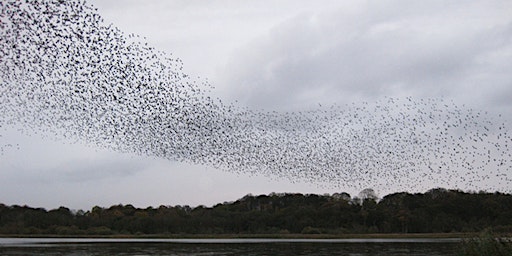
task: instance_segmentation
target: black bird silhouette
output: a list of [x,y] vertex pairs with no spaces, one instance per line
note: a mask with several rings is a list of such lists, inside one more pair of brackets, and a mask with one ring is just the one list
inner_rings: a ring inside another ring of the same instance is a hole
[[[206,80],[194,80],[184,73],[181,60],[151,47],[142,39],[135,35],[126,35],[114,26],[105,24],[94,8],[82,1],[28,1],[0,1],[0,126],[21,125],[26,133],[41,132],[53,138],[68,138],[85,142],[98,147],[179,161],[213,166],[230,172],[255,173],[272,177],[329,184],[333,186],[355,188],[367,187],[382,188],[394,186],[405,190],[422,186],[427,183],[442,186],[457,186],[476,190],[485,187],[511,192],[511,137],[506,121],[502,117],[463,107],[445,99],[387,98],[371,103],[365,102],[341,106],[324,106],[308,111],[282,113],[251,110],[223,102],[209,94],[212,88]],[[12,144],[0,144],[1,153]]]

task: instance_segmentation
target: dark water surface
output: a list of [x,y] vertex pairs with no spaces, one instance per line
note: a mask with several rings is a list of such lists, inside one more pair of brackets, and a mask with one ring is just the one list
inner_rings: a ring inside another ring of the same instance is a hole
[[456,239],[69,239],[11,238],[0,238],[0,255],[5,256],[35,255],[50,256],[64,255],[69,256],[93,256],[108,255],[141,256],[152,255],[165,256],[240,255],[254,256],[273,255],[300,255],[304,256],[317,255],[321,256],[332,255],[368,256],[366,255],[422,256],[426,255],[441,256],[454,255],[458,244]]

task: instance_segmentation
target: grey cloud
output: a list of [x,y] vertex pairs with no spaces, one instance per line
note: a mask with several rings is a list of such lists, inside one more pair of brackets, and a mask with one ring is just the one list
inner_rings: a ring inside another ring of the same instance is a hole
[[[234,57],[223,80],[234,88],[228,96],[252,107],[265,107],[279,109],[289,109],[304,105],[314,105],[318,103],[345,103],[357,100],[374,99],[383,96],[401,96],[461,98],[465,102],[470,102],[502,84],[512,84],[512,75],[501,72],[510,62],[506,52],[510,53],[511,32],[509,23],[512,19],[507,17],[485,18],[490,15],[500,16],[501,10],[491,4],[478,4],[461,7],[429,2],[429,4],[406,4],[407,13],[399,13],[397,6],[371,6],[350,12],[340,10],[330,13],[311,14],[298,16],[278,26],[265,37],[247,46]],[[492,57],[491,67],[481,66]]]
[[91,158],[76,158],[76,156],[69,156],[65,157],[60,161],[55,159],[49,160],[43,165],[22,166],[17,164],[8,166],[8,165],[2,167],[9,176],[15,176],[17,181],[24,182],[31,182],[51,185],[55,183],[69,182],[76,183],[86,183],[102,181],[110,181],[131,176],[146,169],[149,162],[142,158],[129,159],[128,157],[117,155],[111,155],[107,158],[98,155]]
[[94,182],[104,180],[109,180],[131,176],[148,168],[151,162],[148,158],[140,157],[130,154],[125,154],[103,149],[92,148],[79,143],[75,143],[55,140],[55,141],[35,135],[30,136],[17,133],[15,128],[11,129],[5,129],[6,141],[16,146],[6,149],[0,161],[0,172],[5,179],[14,179],[21,183],[30,182],[45,184],[53,184],[65,182]]
[[85,160],[69,161],[57,167],[53,170],[49,170],[45,173],[58,173],[60,179],[67,182],[88,182],[108,179],[108,180],[121,178],[134,175],[136,173],[146,169],[141,159],[124,159],[114,158],[112,159],[96,159],[92,162],[89,160]]
[[[226,19],[216,6],[197,4],[170,7],[165,5],[147,9],[126,2],[121,9],[116,2],[107,4],[116,16],[123,12],[132,13],[113,23],[126,25],[120,29],[139,29],[143,34],[153,32],[148,41],[158,47],[169,47],[168,51],[185,60],[185,66],[196,68],[201,76],[211,74],[211,68],[223,63],[224,55],[245,42],[250,42],[233,55],[231,64],[225,68],[222,86],[231,92],[230,97],[256,109],[263,108],[295,110],[323,104],[350,102],[375,99],[384,96],[427,96],[456,97],[459,102],[468,102],[486,105],[492,104],[501,110],[510,111],[511,86],[511,19],[512,7],[504,1],[474,1],[463,4],[440,1],[413,2],[408,0],[351,3],[339,8],[320,8],[330,12],[297,8],[298,14],[274,27],[271,31],[255,40],[267,26],[259,26],[264,20],[268,25],[284,18],[276,13],[280,8],[271,7],[272,15],[266,16],[267,7],[261,8],[262,12],[254,12],[254,8],[247,8],[239,16]],[[281,183],[270,188],[267,180],[244,179],[237,177],[221,180],[228,176],[218,172],[205,176],[204,169],[190,174],[192,167],[167,167],[163,170],[152,170],[152,161],[97,154],[78,156],[61,149],[45,148],[39,152],[63,152],[59,160],[47,159],[43,156],[32,156],[17,160],[23,163],[22,169],[12,171],[0,162],[0,170],[4,179],[0,182],[0,194],[14,202],[24,202],[25,193],[32,193],[31,197],[50,202],[52,197],[59,197],[63,205],[77,204],[81,197],[81,204],[96,203],[107,205],[129,198],[130,202],[148,202],[149,198],[158,198],[153,205],[169,200],[169,194],[186,202],[204,202],[206,195],[218,194],[223,190],[255,192],[258,188],[267,187],[266,194],[275,188],[284,189]],[[296,7],[304,2],[289,1]],[[218,203],[223,197],[209,200]],[[185,53],[189,53],[196,58],[187,58]],[[169,172],[184,168],[184,172]],[[257,2],[265,6],[269,2]],[[182,10],[187,6],[192,9]]]

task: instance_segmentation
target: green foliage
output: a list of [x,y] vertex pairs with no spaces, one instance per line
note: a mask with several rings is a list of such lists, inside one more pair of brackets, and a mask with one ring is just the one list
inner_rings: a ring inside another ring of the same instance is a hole
[[7,206],[0,203],[0,234],[31,234],[73,236],[79,235],[156,234],[275,234],[283,233],[300,234],[392,233],[478,232],[488,228],[503,233],[512,233],[512,195],[499,193],[468,193],[456,190],[432,189],[423,194],[398,193],[390,194],[378,201],[373,190],[367,189],[365,194],[352,198],[346,193],[336,193],[332,195],[325,195],[277,193],[256,196],[248,195],[234,202],[218,204],[213,207],[165,206],[142,209],[129,205],[116,205],[106,208],[95,206],[89,211],[79,211],[75,213],[64,207],[48,211],[44,209],[25,206]]
[[304,234],[320,234],[322,233],[320,229],[311,227],[309,226],[308,226],[304,228],[301,233]]
[[512,256],[512,242],[508,239],[499,237],[491,232],[487,231],[484,231],[477,237],[467,239],[463,240],[463,241],[459,247],[459,255],[462,256]]

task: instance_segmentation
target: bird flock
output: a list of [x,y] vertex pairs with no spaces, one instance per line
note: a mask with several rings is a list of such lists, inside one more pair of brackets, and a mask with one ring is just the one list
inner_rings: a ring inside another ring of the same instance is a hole
[[[506,120],[500,116],[458,105],[449,100],[436,98],[384,98],[374,102],[357,102],[345,105],[320,106],[309,111],[283,112],[254,110],[226,103],[210,95],[213,88],[206,79],[188,77],[183,71],[183,64],[180,59],[151,47],[141,38],[135,35],[127,35],[111,24],[106,24],[94,8],[83,1],[29,1],[0,1],[0,129],[13,126],[21,127],[26,134],[41,133],[52,138],[70,140],[120,152],[125,152],[214,167],[230,172],[261,175],[294,181],[304,181],[343,188],[385,188],[390,186],[409,189],[428,184],[451,187],[456,186],[477,190],[483,188],[511,191],[512,139]],[[0,144],[0,150],[10,145]]]

